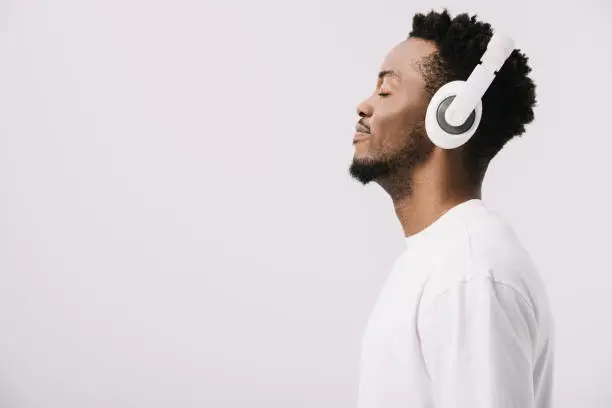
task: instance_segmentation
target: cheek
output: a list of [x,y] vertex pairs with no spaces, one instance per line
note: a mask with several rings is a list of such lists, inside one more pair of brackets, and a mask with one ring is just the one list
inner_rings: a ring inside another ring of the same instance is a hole
[[371,123],[372,131],[376,138],[385,144],[394,144],[398,143],[405,144],[409,135],[414,127],[418,125],[419,121],[424,121],[425,115],[425,110],[417,106],[411,105],[409,106],[401,106],[395,109],[391,109],[381,110],[373,115]]

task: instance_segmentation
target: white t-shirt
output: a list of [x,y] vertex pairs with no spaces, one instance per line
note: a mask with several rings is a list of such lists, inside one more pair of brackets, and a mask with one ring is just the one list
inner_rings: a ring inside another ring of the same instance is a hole
[[552,404],[554,349],[554,324],[545,287],[534,264],[511,228],[479,199],[471,199],[452,208],[421,232],[405,238],[406,248],[395,262],[370,315],[362,340],[359,382],[358,408],[550,408]]

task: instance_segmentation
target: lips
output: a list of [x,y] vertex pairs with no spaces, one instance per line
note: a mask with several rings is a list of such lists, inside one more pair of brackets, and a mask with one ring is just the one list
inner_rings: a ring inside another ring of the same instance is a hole
[[357,133],[368,134],[370,133],[369,129],[364,126],[360,124],[357,124],[355,128],[355,129]]
[[364,125],[360,121],[356,124],[355,129],[356,132],[353,140],[353,144],[359,141],[367,139],[371,136],[370,131],[370,129]]
[[353,142],[355,142],[366,139],[370,137],[370,134],[366,133],[358,132],[357,131],[354,137]]

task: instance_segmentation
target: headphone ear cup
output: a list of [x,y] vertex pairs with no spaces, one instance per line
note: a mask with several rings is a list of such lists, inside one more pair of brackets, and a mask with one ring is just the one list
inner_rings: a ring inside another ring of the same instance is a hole
[[466,81],[452,81],[442,86],[433,96],[427,108],[425,122],[425,126],[426,132],[430,140],[437,146],[444,149],[451,149],[456,148],[464,144],[473,136],[477,129],[481,119],[482,113],[482,103],[480,100],[472,113],[468,118],[465,123],[459,126],[452,126],[445,121],[444,114],[452,99],[464,89]]

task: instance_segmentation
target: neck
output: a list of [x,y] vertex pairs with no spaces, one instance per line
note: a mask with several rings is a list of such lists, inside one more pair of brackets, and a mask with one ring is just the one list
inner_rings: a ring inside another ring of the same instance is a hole
[[462,167],[451,164],[449,160],[435,160],[438,164],[418,167],[413,169],[410,177],[397,175],[393,179],[397,182],[393,186],[386,184],[382,186],[391,196],[396,213],[406,237],[418,233],[430,225],[451,208],[470,199],[481,199],[481,185],[475,186],[470,186],[465,173],[457,169]]
[[417,194],[416,190],[413,195],[393,202],[395,211],[406,237],[416,234],[429,226],[450,209],[461,203],[475,198],[480,199],[481,197],[480,191],[476,191],[471,193],[457,194],[447,194],[429,195],[422,193]]

